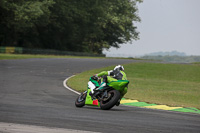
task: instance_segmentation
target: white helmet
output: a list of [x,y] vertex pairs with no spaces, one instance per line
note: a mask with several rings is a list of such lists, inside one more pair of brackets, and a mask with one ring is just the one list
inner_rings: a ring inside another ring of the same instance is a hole
[[115,67],[114,70],[118,70],[116,69],[123,71],[124,71],[124,67],[120,65],[119,65]]

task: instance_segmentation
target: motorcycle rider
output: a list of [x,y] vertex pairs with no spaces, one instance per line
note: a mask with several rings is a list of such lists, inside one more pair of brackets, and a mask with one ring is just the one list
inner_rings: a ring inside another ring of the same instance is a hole
[[[103,71],[99,73],[94,75],[93,78],[94,79],[99,79],[97,78],[102,77],[103,79],[103,81],[99,87],[94,89],[95,90],[91,91],[90,95],[93,97],[95,97],[96,93],[97,92],[105,87],[107,83],[109,83],[113,81],[123,80],[127,80],[127,77],[125,72],[124,71],[124,67],[122,65],[119,65],[115,66],[114,70],[107,71]],[[122,95],[122,97],[125,93],[126,95],[127,89],[126,87]]]

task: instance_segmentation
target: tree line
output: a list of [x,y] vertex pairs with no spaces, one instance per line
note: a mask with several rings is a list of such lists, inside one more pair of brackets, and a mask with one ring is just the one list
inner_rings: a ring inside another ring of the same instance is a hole
[[95,53],[101,54],[103,49],[109,49],[110,47],[114,47],[118,48],[120,44],[122,44],[128,41],[135,40],[139,39],[139,33],[135,24],[136,22],[140,22],[140,17],[139,19],[138,12],[137,3],[143,2],[141,0],[0,0],[0,46],[12,46],[30,48],[34,48],[51,49],[71,51]]

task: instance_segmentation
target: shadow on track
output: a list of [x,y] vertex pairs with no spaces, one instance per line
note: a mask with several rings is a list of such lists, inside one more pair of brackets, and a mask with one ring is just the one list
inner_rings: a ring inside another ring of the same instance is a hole
[[113,108],[109,110],[104,110],[100,109],[100,107],[86,106],[85,107],[79,108],[76,109],[82,109],[93,110],[106,111],[116,111],[114,112],[119,111],[128,111],[128,110],[120,108]]

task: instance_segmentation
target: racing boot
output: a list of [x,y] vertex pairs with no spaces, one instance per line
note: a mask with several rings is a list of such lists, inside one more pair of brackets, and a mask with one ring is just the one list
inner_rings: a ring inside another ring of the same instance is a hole
[[120,98],[116,104],[116,106],[119,106],[120,104]]

